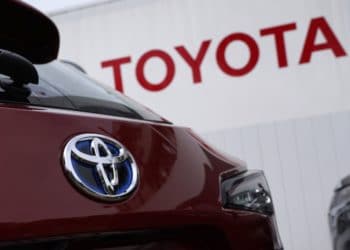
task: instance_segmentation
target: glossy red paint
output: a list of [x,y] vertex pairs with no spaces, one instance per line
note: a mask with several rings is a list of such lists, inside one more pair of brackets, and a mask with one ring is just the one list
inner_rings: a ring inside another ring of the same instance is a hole
[[[225,210],[221,207],[219,182],[221,173],[230,170],[239,172],[245,170],[244,164],[237,160],[231,160],[219,154],[196,138],[185,128],[163,124],[62,110],[30,107],[2,104],[0,108],[1,124],[1,171],[0,192],[1,202],[0,225],[0,241],[30,240],[40,238],[75,235],[85,233],[112,232],[121,232],[133,230],[168,229],[186,226],[194,226],[207,225],[219,230],[228,240],[232,249],[250,249],[273,250],[274,224],[269,217],[253,213]],[[102,203],[89,198],[74,188],[64,174],[62,167],[62,152],[66,142],[73,136],[82,133],[97,133],[115,138],[128,148],[136,160],[140,173],[140,183],[136,191],[129,199],[120,203]]]

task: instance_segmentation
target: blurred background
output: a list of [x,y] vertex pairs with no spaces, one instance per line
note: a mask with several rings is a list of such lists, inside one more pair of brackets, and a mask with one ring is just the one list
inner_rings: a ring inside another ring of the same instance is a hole
[[350,61],[348,55],[350,51],[350,2],[346,0],[296,0],[292,1],[258,0],[241,1],[223,0],[161,0],[53,1],[27,0],[50,16],[58,26],[61,34],[61,45],[60,58],[78,63],[93,77],[135,99],[176,124],[191,127],[218,148],[247,162],[250,169],[264,169],[273,193],[281,236],[286,250],[331,250],[331,240],[328,223],[328,212],[334,188],[341,179],[350,173],[350,82]]

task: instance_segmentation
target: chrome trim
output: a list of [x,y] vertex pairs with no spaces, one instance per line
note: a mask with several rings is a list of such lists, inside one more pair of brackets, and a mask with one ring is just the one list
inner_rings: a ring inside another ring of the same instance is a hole
[[[70,139],[66,145],[63,152],[63,169],[66,175],[73,185],[77,187],[80,190],[96,199],[104,201],[121,201],[129,197],[136,188],[139,181],[139,172],[135,160],[128,150],[119,142],[112,138],[103,135],[95,134],[80,134]],[[100,179],[103,185],[103,189],[106,194],[102,194],[95,191],[87,185],[84,182],[79,176],[74,169],[72,161],[72,156],[84,162],[95,165]],[[126,191],[120,194],[113,194],[117,185],[119,184],[119,178],[117,169],[117,165],[127,160],[129,160],[132,172],[132,178],[130,186],[128,187]],[[80,151],[76,146],[77,142],[91,141],[90,147],[96,155],[90,155]],[[108,148],[104,140],[119,149],[119,156],[112,156],[112,154]],[[108,177],[105,169],[106,165],[112,169],[112,179]],[[101,147],[107,155],[103,156],[101,154]]]

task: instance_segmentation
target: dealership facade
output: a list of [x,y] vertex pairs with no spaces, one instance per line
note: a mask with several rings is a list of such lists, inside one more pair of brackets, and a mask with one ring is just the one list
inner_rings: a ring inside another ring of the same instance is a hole
[[247,161],[249,168],[264,169],[272,189],[282,237],[286,250],[325,250],[331,248],[327,217],[328,210],[333,191],[338,181],[350,172],[350,155],[347,151],[350,147],[350,73],[349,69],[350,35],[350,3],[345,0],[300,0],[278,3],[272,0],[248,2],[197,0],[116,0],[102,2],[50,14],[61,31],[61,58],[77,62],[93,77],[138,101],[177,124],[193,128],[214,145],[224,151]]

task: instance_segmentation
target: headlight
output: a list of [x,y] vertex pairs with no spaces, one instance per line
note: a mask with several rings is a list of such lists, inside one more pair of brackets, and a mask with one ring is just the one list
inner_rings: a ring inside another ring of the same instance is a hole
[[255,170],[253,171],[247,171],[243,173],[233,177],[225,179],[224,178],[221,184],[222,186],[222,199],[223,207],[226,208],[251,211],[267,215],[274,215],[274,210],[272,200],[269,188],[265,177],[262,171]]

